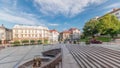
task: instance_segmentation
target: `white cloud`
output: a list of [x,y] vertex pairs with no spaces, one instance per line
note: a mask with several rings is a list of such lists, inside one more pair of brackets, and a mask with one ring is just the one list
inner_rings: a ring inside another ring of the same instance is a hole
[[108,9],[119,8],[120,7],[120,3],[113,3],[115,4],[111,4],[104,8],[104,9]]
[[47,25],[52,26],[59,26],[59,24],[55,23],[50,23]]
[[[10,23],[23,24],[37,25],[40,25],[45,26],[45,25],[47,22],[41,19],[40,16],[36,16],[35,14],[28,13],[21,11],[17,10],[15,7],[9,8],[11,7],[3,7],[5,6],[1,7],[0,14],[0,20]],[[14,0],[15,4],[17,1],[18,0]],[[6,0],[8,1],[10,0]],[[5,1],[5,3],[6,3],[6,2]],[[39,19],[38,20],[38,18],[39,18]]]
[[21,11],[23,10],[17,7],[18,0],[11,0],[13,1],[9,0],[0,0],[1,4],[2,3],[0,7],[1,11],[0,9],[0,21],[4,21],[9,23],[22,24],[38,25],[46,26],[44,25],[48,23],[42,19],[41,18],[40,16],[30,13],[26,13],[25,11]]
[[119,8],[120,7],[120,3],[112,3],[114,4],[110,4],[102,9],[100,10],[106,10],[104,12],[105,14],[110,12],[113,11],[114,8]]
[[41,19],[37,19],[37,17],[36,16],[32,14],[28,14],[24,12],[22,12],[18,14],[14,14],[14,11],[12,14],[12,11],[8,10],[10,11],[5,12],[7,11],[2,12],[4,11],[0,11],[0,20],[5,21],[9,23],[23,24],[37,25],[40,25],[45,26],[46,22],[45,21]]
[[18,16],[5,13],[0,13],[0,20],[1,20],[13,23],[24,24],[35,24],[35,21],[27,18],[21,17]]
[[95,5],[100,4],[106,1],[107,0],[34,0],[34,3],[36,7],[40,10],[40,12],[46,15],[55,15],[60,14],[64,15],[68,17],[72,17],[80,13],[85,10],[85,7],[87,7],[91,4],[97,4]]

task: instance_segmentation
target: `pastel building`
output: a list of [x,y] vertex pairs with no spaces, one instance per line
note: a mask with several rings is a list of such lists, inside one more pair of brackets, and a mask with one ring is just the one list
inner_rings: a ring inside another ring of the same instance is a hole
[[79,40],[80,38],[81,33],[79,29],[75,28],[71,28],[69,29],[70,33],[70,39],[73,40]]
[[70,31],[66,30],[62,32],[61,31],[59,39],[60,41],[64,41],[70,38]]
[[54,29],[55,30],[49,30],[50,34],[49,32],[49,41],[51,44],[55,44],[58,43],[59,33],[58,31]]
[[49,38],[49,29],[46,27],[41,26],[37,26],[23,25],[15,25],[13,28],[13,41],[17,40],[21,41],[22,40],[42,40],[44,43],[44,40],[48,40]]
[[75,28],[71,28],[68,30],[66,30],[60,33],[59,40],[59,41],[64,42],[71,41],[71,42],[79,40],[80,38],[81,33],[79,29]]
[[12,39],[12,29],[10,29],[6,28],[3,24],[1,27],[0,25],[0,44],[5,44],[9,43]]

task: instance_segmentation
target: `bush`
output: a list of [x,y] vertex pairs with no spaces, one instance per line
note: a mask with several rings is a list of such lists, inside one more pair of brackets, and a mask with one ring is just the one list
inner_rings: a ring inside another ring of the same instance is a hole
[[29,43],[29,40],[23,40],[22,43]]
[[42,44],[42,41],[40,40],[37,41],[38,44]]
[[48,44],[48,40],[46,38],[44,41],[44,44]]
[[111,38],[109,37],[97,37],[96,40],[99,40],[103,42],[110,42],[111,40]]
[[83,37],[85,38],[81,38],[80,41],[81,42],[85,42],[89,40],[89,37]]
[[90,44],[90,40],[86,40],[85,43],[86,45]]
[[31,40],[30,43],[35,44],[35,40]]
[[15,46],[19,46],[20,45],[20,41],[14,41],[13,44]]

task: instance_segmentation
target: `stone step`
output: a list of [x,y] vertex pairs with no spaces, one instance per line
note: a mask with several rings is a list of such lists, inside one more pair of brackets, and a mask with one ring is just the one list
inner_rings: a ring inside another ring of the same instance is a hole
[[101,47],[87,46],[73,45],[69,45],[71,46],[67,45],[67,47],[70,52],[74,57],[77,61],[81,67],[82,68],[104,68],[102,67],[107,68],[119,68],[120,66],[120,54],[119,56],[120,53],[117,51],[116,51],[109,49]]

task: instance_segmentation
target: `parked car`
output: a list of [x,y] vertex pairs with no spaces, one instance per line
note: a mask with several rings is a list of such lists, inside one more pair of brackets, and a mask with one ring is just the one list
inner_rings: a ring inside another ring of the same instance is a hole
[[102,44],[102,42],[98,40],[91,40],[90,43],[95,44]]

